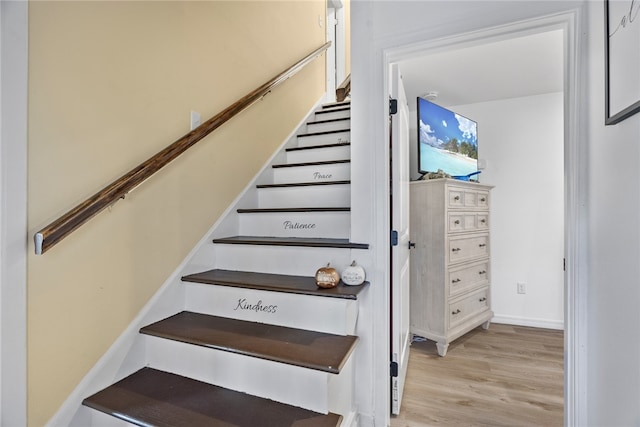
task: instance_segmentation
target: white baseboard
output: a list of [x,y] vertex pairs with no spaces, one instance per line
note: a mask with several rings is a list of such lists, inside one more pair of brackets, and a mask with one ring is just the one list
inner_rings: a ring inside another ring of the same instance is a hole
[[374,417],[370,415],[359,413],[358,412],[357,419],[357,427],[374,427],[375,425]]
[[355,412],[350,412],[350,413],[344,416],[343,415],[343,420],[341,424],[341,426],[346,427],[357,427],[359,426],[358,421],[358,414]]
[[528,318],[517,316],[494,315],[491,321],[493,323],[514,325],[521,326],[540,328],[559,330],[564,330],[564,322],[545,319]]

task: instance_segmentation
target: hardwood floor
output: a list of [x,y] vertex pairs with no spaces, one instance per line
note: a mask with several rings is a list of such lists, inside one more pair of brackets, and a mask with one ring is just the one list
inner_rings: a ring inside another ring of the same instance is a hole
[[550,427],[563,425],[563,386],[564,382],[563,353],[563,331],[523,327],[498,324],[492,324],[487,331],[478,328],[452,343],[445,357],[439,357],[433,341],[414,342],[411,347],[407,376],[400,415],[391,418],[391,427],[454,426],[489,426],[493,427],[540,426]]

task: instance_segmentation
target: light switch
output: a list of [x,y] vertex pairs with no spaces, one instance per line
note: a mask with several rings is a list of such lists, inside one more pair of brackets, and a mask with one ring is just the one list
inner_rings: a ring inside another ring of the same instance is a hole
[[190,130],[193,130],[198,127],[201,123],[201,117],[200,113],[193,111],[191,111],[190,116]]

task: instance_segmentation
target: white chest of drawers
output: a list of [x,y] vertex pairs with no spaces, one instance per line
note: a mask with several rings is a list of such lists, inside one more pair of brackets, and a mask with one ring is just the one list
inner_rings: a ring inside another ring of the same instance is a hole
[[410,186],[410,234],[415,246],[411,251],[410,322],[411,333],[436,341],[439,355],[445,356],[449,343],[479,325],[487,329],[493,315],[490,302],[490,237],[489,206],[491,186],[451,179],[437,179],[412,182]]

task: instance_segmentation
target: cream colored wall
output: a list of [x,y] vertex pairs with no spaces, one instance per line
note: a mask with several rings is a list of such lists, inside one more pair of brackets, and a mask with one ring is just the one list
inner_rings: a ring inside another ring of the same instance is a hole
[[[325,1],[285,2],[215,2],[31,2],[29,6],[29,166],[28,225],[31,235],[88,196],[188,132],[190,109],[208,118],[324,43],[324,28],[318,27],[318,15],[325,21]],[[319,60],[216,132],[107,211],[100,214],[43,256],[28,255],[28,417],[30,426],[42,426],[236,196],[324,91],[324,59]]]

